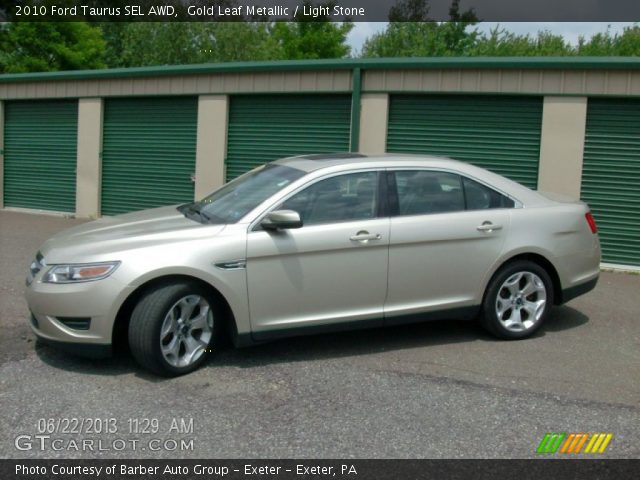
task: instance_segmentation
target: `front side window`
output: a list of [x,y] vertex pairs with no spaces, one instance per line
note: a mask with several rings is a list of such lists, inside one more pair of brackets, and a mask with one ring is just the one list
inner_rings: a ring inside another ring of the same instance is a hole
[[306,174],[303,171],[282,165],[272,164],[266,164],[242,175],[200,201],[183,205],[177,208],[186,216],[205,223],[220,224],[235,223],[267,199]]
[[374,172],[360,172],[336,176],[319,181],[315,183],[289,198],[276,209],[294,210],[299,213],[305,226],[356,220],[372,219],[376,217],[378,200],[377,187],[378,174]]
[[400,215],[418,215],[460,211],[465,209],[465,202],[460,176],[445,172],[420,170],[414,171],[395,171],[395,179],[398,197],[398,209]]

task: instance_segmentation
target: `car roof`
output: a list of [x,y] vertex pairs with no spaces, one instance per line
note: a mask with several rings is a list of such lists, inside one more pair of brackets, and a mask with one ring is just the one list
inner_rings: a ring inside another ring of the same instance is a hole
[[273,163],[284,165],[307,172],[311,172],[319,169],[344,165],[353,166],[360,164],[376,164],[376,166],[392,166],[387,163],[393,161],[395,166],[399,166],[403,160],[412,165],[417,161],[427,167],[450,167],[454,164],[462,164],[464,163],[444,157],[412,154],[392,154],[392,153],[373,155],[369,155],[361,153],[328,153],[326,154],[320,154],[304,155],[289,157],[278,160]]
[[373,168],[428,168],[448,170],[460,173],[479,180],[518,199],[523,204],[532,206],[548,203],[544,198],[528,188],[503,176],[465,162],[438,156],[400,153],[390,153],[371,155],[360,153],[329,153],[289,157],[278,160],[273,163],[298,169],[308,173],[324,170],[338,171],[352,167]]

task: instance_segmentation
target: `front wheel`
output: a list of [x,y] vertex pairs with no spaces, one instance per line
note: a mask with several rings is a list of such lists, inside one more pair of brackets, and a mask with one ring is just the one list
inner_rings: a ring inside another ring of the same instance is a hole
[[133,310],[129,327],[129,344],[133,355],[139,364],[157,374],[168,376],[175,376],[191,372],[199,367],[205,360],[211,350],[217,326],[212,302],[207,291],[198,285],[186,282],[169,285],[160,285],[146,292]]
[[518,261],[507,265],[497,272],[488,287],[483,304],[482,321],[485,328],[491,333],[500,338],[509,339],[520,339],[532,335],[542,324],[547,317],[553,303],[553,293],[552,282],[547,272],[539,265],[529,261]]

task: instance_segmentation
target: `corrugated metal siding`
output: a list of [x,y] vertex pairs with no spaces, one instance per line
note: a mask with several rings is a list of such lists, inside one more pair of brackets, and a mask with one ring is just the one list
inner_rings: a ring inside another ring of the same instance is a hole
[[269,96],[242,96],[232,97],[230,102],[226,167],[228,181],[251,169],[268,162],[287,156],[312,153],[349,151],[351,100],[350,95],[271,95]]
[[[640,71],[632,68],[605,70],[595,65],[593,69],[555,68],[524,69],[492,67],[471,69],[465,68],[383,68],[363,67],[363,92],[446,93],[452,92],[505,94],[566,95],[593,95],[640,96]],[[305,92],[349,92],[351,88],[351,70],[297,70],[292,66],[289,71],[257,72],[239,72],[162,75],[149,74],[142,77],[120,77],[116,74],[111,78],[80,79],[34,80],[27,76],[22,82],[0,82],[0,99],[102,97],[113,97],[129,95],[222,94]]]
[[363,92],[370,92],[414,93],[439,94],[455,93],[478,94],[482,93],[520,95],[518,94],[554,95],[640,95],[640,72],[633,70],[619,70],[533,69],[529,70],[513,69],[457,69],[410,69],[366,70],[363,76]]
[[602,246],[604,262],[629,265],[640,265],[640,101],[631,99],[589,99],[588,107],[581,196],[590,206],[596,219]]
[[292,71],[239,73],[224,73],[189,75],[155,76],[151,75],[139,78],[110,78],[83,80],[28,81],[13,83],[0,83],[0,98],[11,99],[25,98],[117,97],[136,95],[170,95],[177,94],[190,95],[221,94],[303,92],[351,92],[351,70],[330,70],[328,71]]
[[64,212],[75,212],[78,106],[76,101],[53,101],[29,101],[7,102],[5,106],[5,120],[4,135],[5,141],[4,180],[4,205],[8,207],[17,207],[41,209]]
[[197,97],[192,97],[132,98],[111,99],[105,100],[103,140],[101,213],[105,215],[112,215],[131,211],[184,202],[193,201],[194,187],[190,177],[195,171],[197,116]]
[[537,184],[542,118],[542,97],[509,97],[446,95],[435,96],[425,95],[392,95],[390,99],[387,150],[391,152],[420,153],[446,156],[471,163],[499,173],[532,188],[536,188]]

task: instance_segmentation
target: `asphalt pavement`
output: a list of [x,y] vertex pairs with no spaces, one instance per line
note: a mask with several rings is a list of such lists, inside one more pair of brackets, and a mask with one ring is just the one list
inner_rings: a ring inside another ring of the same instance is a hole
[[513,342],[495,340],[472,322],[434,322],[391,328],[288,339],[245,349],[225,348],[197,372],[176,379],[162,379],[146,374],[125,352],[110,360],[94,361],[74,357],[36,343],[30,331],[23,291],[27,268],[39,245],[56,231],[78,224],[81,220],[0,210],[0,408],[0,458],[535,458],[537,446],[547,432],[606,432],[614,435],[602,458],[638,458],[640,451],[640,320],[640,275],[604,272],[595,291],[553,310],[548,323],[531,339]]

